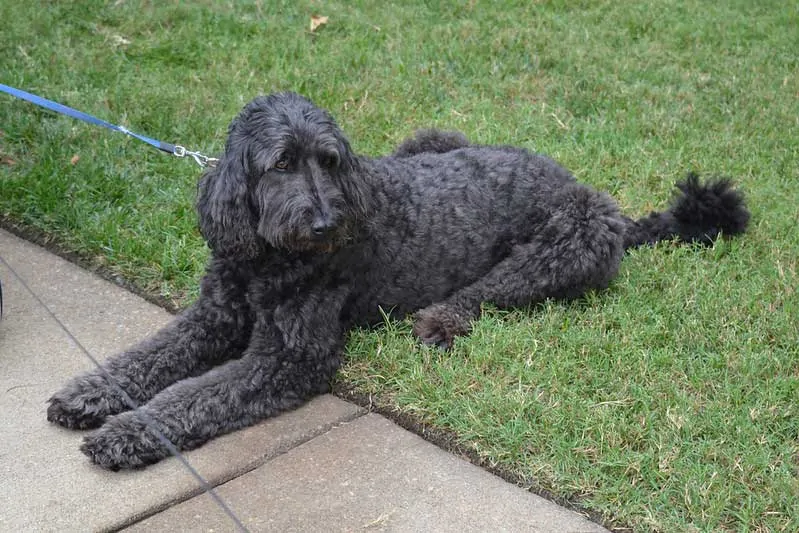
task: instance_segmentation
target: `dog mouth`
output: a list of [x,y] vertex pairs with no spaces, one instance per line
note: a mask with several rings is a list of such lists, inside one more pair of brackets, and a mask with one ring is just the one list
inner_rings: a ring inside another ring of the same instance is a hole
[[315,243],[310,246],[305,250],[309,251],[313,251],[326,254],[331,254],[341,248],[340,244],[330,241],[321,242]]
[[321,253],[326,254],[330,254],[340,249],[345,245],[345,241],[327,239],[323,240],[313,239],[306,239],[302,240],[295,240],[288,244],[287,248],[296,251]]
[[353,239],[353,231],[356,221],[345,212],[315,213],[309,209],[279,209],[268,210],[264,209],[261,213],[260,219],[256,227],[256,232],[266,243],[274,248],[298,252],[332,253],[350,243]]
[[335,252],[348,244],[352,240],[350,233],[345,225],[340,225],[333,229],[323,232],[315,232],[312,230],[305,232],[297,232],[291,235],[287,235],[278,243],[273,243],[278,247],[294,251],[323,253],[327,254]]

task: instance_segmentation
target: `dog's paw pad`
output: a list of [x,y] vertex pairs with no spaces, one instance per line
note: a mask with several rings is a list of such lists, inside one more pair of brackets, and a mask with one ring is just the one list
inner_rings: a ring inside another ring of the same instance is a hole
[[445,350],[451,348],[455,337],[467,334],[470,329],[469,320],[453,308],[444,304],[435,304],[417,312],[412,332],[425,344],[438,347]]
[[86,436],[80,448],[82,452],[90,458],[92,462],[104,468],[114,471],[122,469],[130,469],[141,468],[159,461],[169,455],[168,451],[143,420],[136,416],[136,412],[129,412],[109,418],[102,427]]

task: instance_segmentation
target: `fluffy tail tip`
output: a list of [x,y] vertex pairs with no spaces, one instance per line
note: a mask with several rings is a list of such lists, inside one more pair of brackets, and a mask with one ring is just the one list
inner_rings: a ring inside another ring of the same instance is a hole
[[685,241],[711,244],[721,234],[730,236],[743,233],[746,229],[751,215],[746,207],[743,193],[733,188],[731,180],[726,178],[718,178],[702,183],[694,172],[688,174],[685,180],[680,181],[676,185],[680,192],[674,200],[670,211],[678,223],[680,238]]

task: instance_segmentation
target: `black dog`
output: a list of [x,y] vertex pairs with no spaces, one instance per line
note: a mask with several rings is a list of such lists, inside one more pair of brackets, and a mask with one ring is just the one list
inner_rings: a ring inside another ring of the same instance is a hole
[[[295,93],[255,98],[232,123],[222,160],[200,180],[198,206],[201,230],[213,252],[198,301],[158,334],[105,363],[105,369],[76,377],[51,398],[47,419],[70,428],[101,427],[87,436],[81,449],[97,464],[112,469],[137,467],[158,461],[169,454],[151,430],[151,422],[180,449],[194,448],[214,437],[295,407],[328,389],[339,364],[348,330],[353,326],[381,322],[381,309],[401,314],[416,312],[414,332],[426,343],[449,348],[455,336],[467,334],[484,301],[501,307],[522,306],[549,298],[574,298],[591,289],[604,289],[615,276],[625,248],[672,238],[709,244],[721,231],[729,236],[743,232],[749,217],[741,196],[724,180],[701,185],[693,175],[678,185],[682,192],[669,210],[637,221],[621,216],[613,199],[580,183],[550,159],[513,147],[469,146],[463,135],[428,131],[402,144],[395,155],[375,160],[355,155],[331,116]],[[132,410],[108,380],[109,375],[141,406]]]

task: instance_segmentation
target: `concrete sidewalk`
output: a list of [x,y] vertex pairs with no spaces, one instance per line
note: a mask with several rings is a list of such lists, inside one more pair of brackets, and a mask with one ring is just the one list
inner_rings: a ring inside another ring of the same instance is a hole
[[[406,431],[386,419],[333,396],[321,396],[300,409],[216,440],[184,455],[251,531],[513,531],[590,532],[606,530],[578,515],[504,481]],[[234,524],[175,457],[140,471],[112,473],[93,466],[78,450],[82,433],[65,430],[45,422],[46,399],[70,376],[93,365],[57,323],[1,262],[5,312],[0,328],[0,413],[3,429],[0,441],[0,531],[101,531],[127,529],[138,531],[234,531]],[[100,360],[153,332],[172,318],[167,312],[118,287],[0,229],[0,255],[82,344]]]

